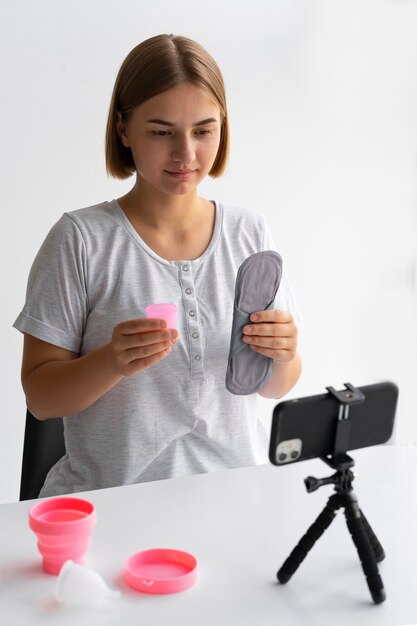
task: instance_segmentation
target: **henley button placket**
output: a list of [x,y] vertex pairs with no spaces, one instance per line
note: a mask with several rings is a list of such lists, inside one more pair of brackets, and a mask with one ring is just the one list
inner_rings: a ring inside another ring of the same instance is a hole
[[192,267],[190,263],[179,262],[181,270],[179,273],[179,278],[182,290],[185,295],[184,299],[186,310],[188,314],[186,317],[186,324],[189,335],[192,339],[191,344],[191,360],[190,364],[191,378],[203,378],[203,370],[202,349],[197,312],[197,303],[195,297],[195,293],[192,275]]

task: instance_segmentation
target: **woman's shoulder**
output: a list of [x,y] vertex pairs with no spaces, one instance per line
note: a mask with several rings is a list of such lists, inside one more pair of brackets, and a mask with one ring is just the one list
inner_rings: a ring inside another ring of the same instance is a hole
[[253,208],[247,206],[239,205],[228,203],[222,203],[223,209],[224,219],[231,223],[242,222],[242,220],[248,222],[253,223],[260,226],[264,224],[265,220],[263,216],[260,212]]
[[116,212],[113,202],[106,201],[97,204],[78,209],[66,211],[61,216],[53,225],[46,237],[45,242],[51,246],[55,243],[57,245],[70,242],[87,241],[90,239],[99,237],[106,233],[106,231],[111,232],[114,228],[118,218]]
[[91,222],[97,223],[97,221],[103,221],[107,219],[114,219],[115,214],[114,201],[104,201],[97,204],[65,212],[63,216],[72,220],[79,224],[87,224]]
[[260,212],[253,208],[246,206],[223,203],[223,225],[225,233],[229,232],[232,236],[237,231],[240,233],[245,232],[255,237],[260,243],[264,236],[266,228],[266,222],[264,217]]
[[79,235],[83,238],[96,237],[102,235],[108,231],[114,230],[115,226],[118,221],[117,212],[113,201],[103,201],[103,202],[77,209],[64,212],[52,228],[51,232],[65,236],[74,236]]

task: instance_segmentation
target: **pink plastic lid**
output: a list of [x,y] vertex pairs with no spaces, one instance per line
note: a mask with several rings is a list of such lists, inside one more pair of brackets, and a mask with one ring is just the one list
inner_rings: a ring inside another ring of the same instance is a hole
[[129,586],[138,591],[154,594],[165,594],[183,591],[193,586],[197,580],[197,562],[194,556],[186,552],[172,549],[152,549],[134,554],[126,562],[124,574],[125,579]]

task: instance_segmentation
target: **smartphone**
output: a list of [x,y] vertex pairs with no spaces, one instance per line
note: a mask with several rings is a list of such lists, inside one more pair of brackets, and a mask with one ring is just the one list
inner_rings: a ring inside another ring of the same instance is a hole
[[[275,406],[273,413],[269,452],[270,463],[279,465],[332,455],[334,451],[335,437],[340,405],[336,398],[328,392],[324,394],[284,401]],[[398,396],[398,387],[393,382],[383,382],[357,388],[364,394],[365,398],[361,403],[349,406],[348,417],[351,421],[350,426],[348,450],[352,450],[385,443],[391,437],[393,429]]]

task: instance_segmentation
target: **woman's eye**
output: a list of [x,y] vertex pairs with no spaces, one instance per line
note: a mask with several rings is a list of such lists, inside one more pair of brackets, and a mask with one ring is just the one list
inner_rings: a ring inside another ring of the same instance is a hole
[[[171,131],[163,130],[152,130],[151,134],[156,137],[164,137],[173,135]],[[209,129],[201,129],[195,131],[195,135],[200,137],[207,136],[212,134],[212,131]]]

